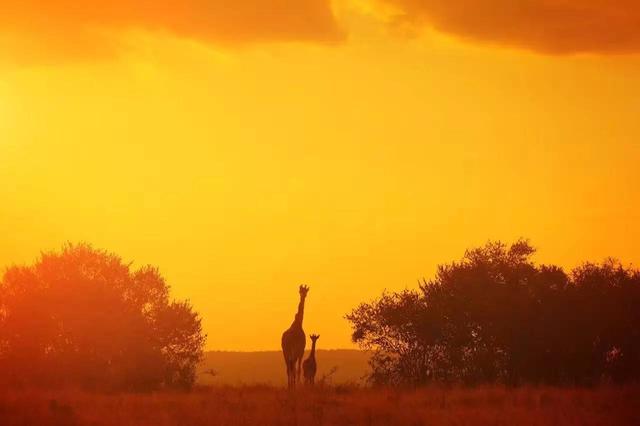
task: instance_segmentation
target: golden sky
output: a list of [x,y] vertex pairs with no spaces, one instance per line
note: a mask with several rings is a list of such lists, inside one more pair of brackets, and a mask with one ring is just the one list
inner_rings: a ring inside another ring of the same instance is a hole
[[459,258],[465,248],[493,239],[530,238],[540,251],[537,259],[570,267],[585,259],[598,260],[609,255],[640,264],[640,8],[635,0],[471,0],[459,2],[436,0],[265,0],[228,0],[140,1],[7,0],[0,23],[0,265],[33,261],[40,250],[57,249],[66,241],[87,241],[141,264],[158,264],[178,297],[190,299],[203,316],[210,349],[276,349],[296,310],[298,283],[310,284],[304,330],[321,334],[320,348],[350,347],[349,328],[342,316],[359,302],[373,298],[383,291],[415,286],[418,278],[433,276],[437,264]]

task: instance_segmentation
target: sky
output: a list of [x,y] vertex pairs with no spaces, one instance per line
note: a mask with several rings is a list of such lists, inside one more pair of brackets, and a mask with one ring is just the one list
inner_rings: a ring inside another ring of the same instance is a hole
[[437,265],[460,258],[466,249],[493,240],[528,238],[539,249],[536,259],[570,268],[585,260],[599,261],[610,255],[638,266],[640,260],[640,7],[635,0],[470,0],[457,2],[437,0],[234,0],[132,1],[6,0],[0,22],[0,267],[33,262],[42,250],[58,249],[66,242],[86,242],[117,253],[136,265],[157,264],[178,298],[188,298],[202,315],[210,350],[278,350],[281,335],[296,313],[298,284],[310,285],[303,325],[308,334],[320,333],[319,348],[353,348],[345,313],[384,291],[416,287],[418,279],[433,277]]

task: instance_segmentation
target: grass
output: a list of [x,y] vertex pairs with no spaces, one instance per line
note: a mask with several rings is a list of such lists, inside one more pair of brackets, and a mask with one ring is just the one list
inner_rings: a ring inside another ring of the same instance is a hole
[[301,391],[293,395],[282,389],[264,386],[202,388],[190,393],[112,394],[99,394],[76,391],[0,391],[0,425],[5,426],[71,426],[80,425],[165,426],[216,425],[240,426],[269,425],[295,426],[318,425],[542,425],[640,425],[640,387],[605,387],[592,389],[528,388],[506,388],[497,386],[473,388],[446,388],[436,387],[414,390],[380,389],[358,389],[345,386]]

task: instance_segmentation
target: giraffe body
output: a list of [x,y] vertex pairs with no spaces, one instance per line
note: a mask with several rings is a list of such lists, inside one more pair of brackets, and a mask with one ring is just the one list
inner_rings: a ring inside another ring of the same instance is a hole
[[297,381],[300,381],[301,375],[301,365],[306,343],[306,336],[302,327],[304,312],[304,304],[309,288],[306,286],[301,285],[299,289],[300,299],[297,313],[291,326],[282,335],[281,343],[287,374],[289,390],[295,388]]

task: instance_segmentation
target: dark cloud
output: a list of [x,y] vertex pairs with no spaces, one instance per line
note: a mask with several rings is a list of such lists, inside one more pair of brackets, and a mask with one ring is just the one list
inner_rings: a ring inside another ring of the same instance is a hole
[[471,40],[489,42],[525,48],[546,53],[559,54],[583,52],[602,53],[624,53],[640,51],[640,0],[378,0],[398,8],[402,14],[401,19],[420,25],[428,25],[440,31],[463,37]]
[[[70,58],[88,58],[112,54],[119,48],[116,35],[125,29],[159,31],[216,45],[238,46],[269,42],[294,41],[320,43],[335,43],[343,40],[345,35],[336,20],[329,0],[3,0],[0,9],[0,58],[22,61],[54,62]],[[389,4],[399,10],[402,21],[419,26],[426,26],[470,40],[520,47],[546,53],[560,54],[580,52],[607,53],[640,52],[640,0],[369,0]]]
[[342,40],[343,34],[336,22],[329,0],[3,0],[0,9],[0,49],[10,50],[16,55],[41,57],[101,55],[114,49],[113,40],[104,35],[115,30],[138,29],[167,32],[180,37],[196,39],[207,43],[225,45],[237,45],[281,41],[301,41],[330,43]]

